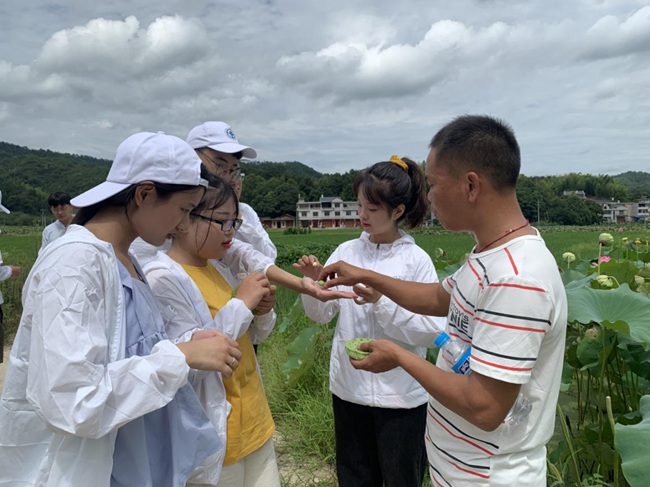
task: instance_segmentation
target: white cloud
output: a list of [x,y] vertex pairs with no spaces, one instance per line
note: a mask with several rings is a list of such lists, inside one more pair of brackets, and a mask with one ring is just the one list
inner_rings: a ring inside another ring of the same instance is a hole
[[647,169],[649,101],[646,87],[650,81],[650,8],[642,0],[532,0],[527,2],[460,0],[454,2],[362,0],[353,3],[336,1],[315,3],[292,0],[242,0],[236,3],[165,0],[156,3],[110,0],[96,4],[75,0],[59,4],[35,0],[23,5],[14,0],[0,2],[0,132],[4,141],[35,147],[111,158],[119,141],[137,130],[162,130],[182,136],[202,121],[223,119],[232,124],[242,141],[257,148],[261,160],[298,160],[326,172],[361,168],[396,153],[422,160],[430,137],[443,123],[461,113],[489,113],[509,120],[520,138],[526,163],[524,174],[557,173],[578,168],[583,171]]
[[647,53],[650,49],[650,6],[645,6],[621,20],[615,15],[608,15],[599,19],[586,33],[585,39],[584,57],[592,59],[600,59],[610,57],[623,56],[638,53]]

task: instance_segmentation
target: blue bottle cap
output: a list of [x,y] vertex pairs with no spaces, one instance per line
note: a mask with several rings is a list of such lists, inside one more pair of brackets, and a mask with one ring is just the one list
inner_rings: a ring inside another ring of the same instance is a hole
[[434,344],[438,347],[441,347],[450,339],[449,335],[444,332],[441,332],[435,340]]

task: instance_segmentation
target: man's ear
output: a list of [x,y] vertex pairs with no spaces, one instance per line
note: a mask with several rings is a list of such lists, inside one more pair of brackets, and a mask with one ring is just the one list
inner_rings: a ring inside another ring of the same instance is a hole
[[466,174],[467,194],[469,202],[474,203],[476,202],[480,194],[482,187],[483,182],[480,175],[475,172],[471,171]]

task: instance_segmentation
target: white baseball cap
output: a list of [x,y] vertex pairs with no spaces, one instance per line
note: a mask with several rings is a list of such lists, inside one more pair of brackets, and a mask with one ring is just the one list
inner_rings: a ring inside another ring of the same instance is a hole
[[8,214],[10,213],[10,210],[4,206],[3,206],[1,202],[2,200],[2,194],[0,190],[0,211],[4,212]]
[[150,181],[161,183],[196,186],[207,186],[207,180],[200,178],[201,161],[194,150],[184,141],[180,138],[162,133],[141,132],[133,135],[124,140],[119,146],[105,182],[94,187],[71,200],[71,204],[76,207],[87,207],[105,200],[133,185],[145,181]]
[[220,121],[209,121],[193,128],[188,135],[186,140],[192,148],[197,149],[206,147],[221,152],[230,154],[242,152],[243,157],[250,159],[256,158],[257,154],[256,150],[250,147],[239,144],[236,135],[229,125]]

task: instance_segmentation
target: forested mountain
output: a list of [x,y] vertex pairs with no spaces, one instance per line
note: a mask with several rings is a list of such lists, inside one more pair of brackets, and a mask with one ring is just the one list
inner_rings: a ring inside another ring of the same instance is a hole
[[628,189],[632,198],[636,200],[650,197],[650,173],[635,171],[629,171],[614,177],[614,181]]
[[[74,196],[105,180],[111,161],[87,156],[53,152],[48,150],[35,150],[0,141],[0,189],[3,203],[13,212],[9,215],[0,214],[0,224],[30,224],[39,220],[43,211],[51,221],[47,205],[47,196],[54,191],[65,191]],[[242,162],[242,168],[245,178],[242,200],[250,204],[263,216],[276,216],[295,212],[298,195],[302,194],[305,199],[318,199],[320,195],[341,196],[347,199],[353,199],[352,182],[357,171],[351,171],[345,174],[322,174],[298,161],[277,163],[271,162]]]
[[[46,150],[34,150],[0,141],[0,189],[3,203],[13,211],[10,215],[0,214],[0,224],[32,224],[39,221],[42,213],[51,220],[47,207],[47,196],[53,191],[65,191],[74,196],[104,180],[110,167],[110,161],[81,155],[59,153]],[[587,224],[600,222],[603,216],[600,206],[592,201],[563,196],[564,191],[582,190],[591,199],[637,200],[650,196],[650,174],[643,172],[627,172],[617,176],[574,173],[558,176],[530,177],[521,175],[517,189],[517,195],[525,215],[533,222],[540,220],[564,224]],[[354,200],[353,182],[358,171],[352,170],[345,173],[323,174],[297,161],[284,162],[242,162],[242,171],[245,175],[242,196],[242,200],[254,207],[260,216],[274,217],[286,214],[294,215],[299,194],[307,201],[316,201],[321,196],[339,196],[346,200]]]

